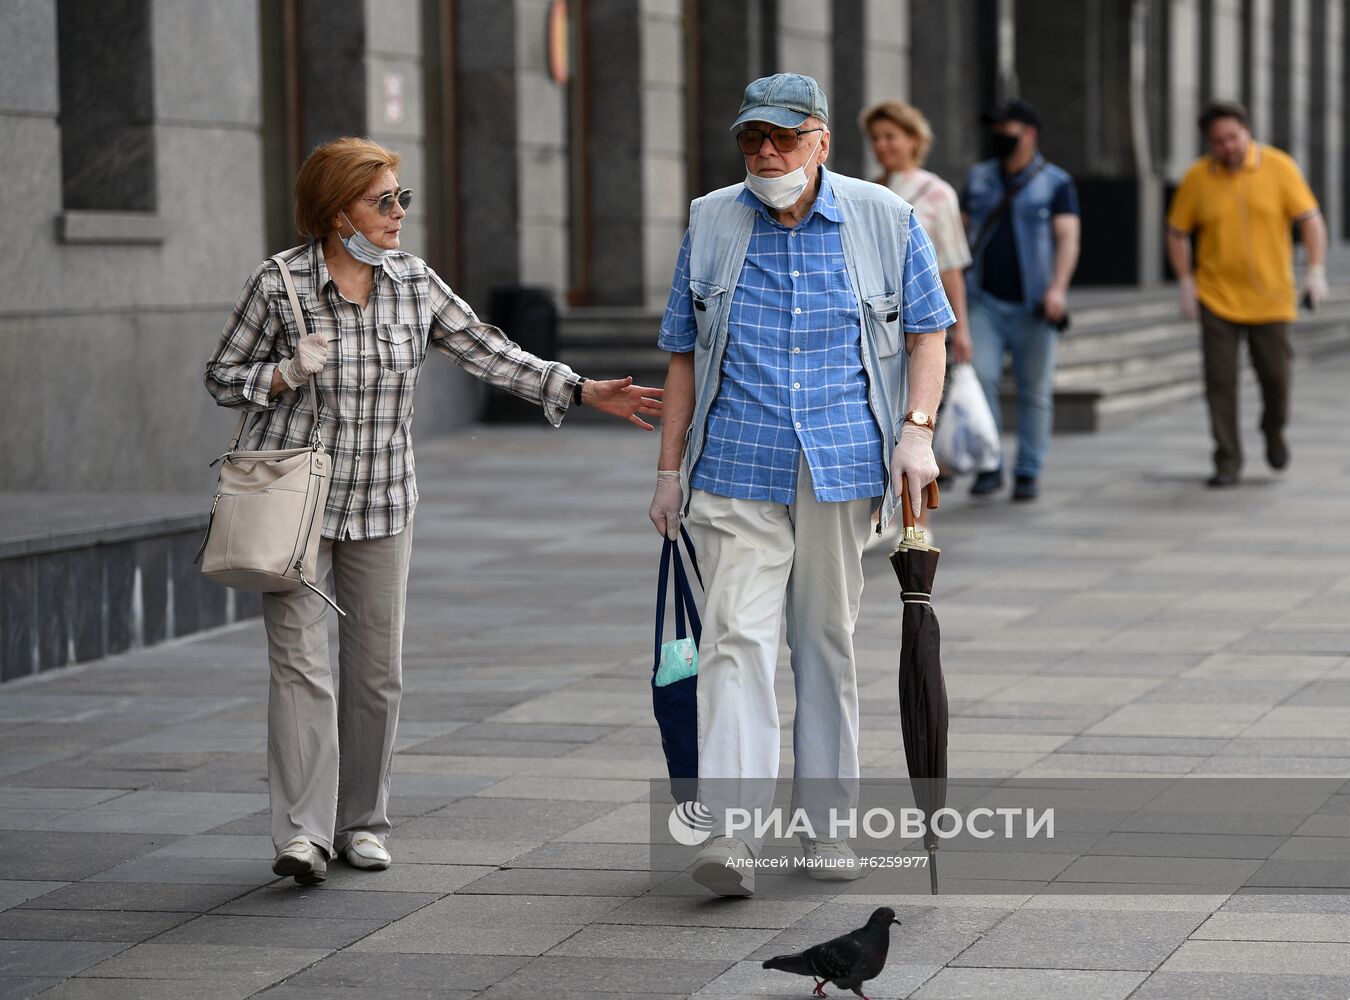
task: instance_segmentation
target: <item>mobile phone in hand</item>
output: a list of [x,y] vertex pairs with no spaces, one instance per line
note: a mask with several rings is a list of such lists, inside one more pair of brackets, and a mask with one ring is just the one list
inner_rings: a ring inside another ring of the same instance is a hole
[[[1063,333],[1069,329],[1071,324],[1070,314],[1066,311],[1057,322],[1051,324],[1058,332]],[[1046,311],[1043,303],[1039,302],[1034,306],[1033,315],[1037,318],[1048,321]]]

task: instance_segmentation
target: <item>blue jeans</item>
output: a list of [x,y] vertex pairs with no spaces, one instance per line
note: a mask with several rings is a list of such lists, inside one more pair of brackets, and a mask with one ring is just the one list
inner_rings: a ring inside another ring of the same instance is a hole
[[975,368],[996,421],[1001,425],[998,390],[1006,353],[1011,353],[1017,396],[1018,451],[1013,475],[1039,477],[1050,439],[1053,415],[1053,378],[1058,332],[1046,322],[1027,313],[1021,304],[1008,302],[986,293],[977,296],[969,312]]

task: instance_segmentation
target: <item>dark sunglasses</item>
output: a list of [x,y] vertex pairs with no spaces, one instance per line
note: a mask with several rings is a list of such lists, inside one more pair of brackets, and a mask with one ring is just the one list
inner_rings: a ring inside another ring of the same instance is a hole
[[743,155],[753,155],[759,151],[766,136],[779,153],[789,153],[796,149],[802,135],[826,130],[822,128],[799,129],[776,127],[767,131],[757,128],[746,128],[736,134],[737,146]]
[[375,205],[380,215],[388,215],[392,209],[395,199],[405,211],[412,201],[413,189],[409,188],[402,188],[395,192],[388,192],[376,198],[368,197],[361,198],[367,203]]

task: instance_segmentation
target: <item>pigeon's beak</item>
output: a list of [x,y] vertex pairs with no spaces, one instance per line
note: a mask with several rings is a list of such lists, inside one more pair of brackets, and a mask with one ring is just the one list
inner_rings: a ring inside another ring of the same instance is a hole
[[891,922],[892,924],[897,925],[901,925],[902,922],[897,918],[893,918]]

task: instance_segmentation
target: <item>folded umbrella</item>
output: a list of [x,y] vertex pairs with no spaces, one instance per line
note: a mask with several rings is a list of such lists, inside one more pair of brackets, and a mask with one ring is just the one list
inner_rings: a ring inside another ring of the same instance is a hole
[[[907,766],[917,807],[924,812],[924,846],[929,856],[930,892],[937,895],[936,851],[939,844],[932,825],[932,815],[945,806],[946,796],[949,707],[940,661],[940,628],[930,601],[940,550],[927,544],[924,531],[916,526],[907,481],[902,482],[902,513],[905,537],[889,557],[901,586],[903,610],[902,644],[899,668],[899,691],[902,733]],[[926,488],[928,509],[937,509],[940,495],[935,482]]]

